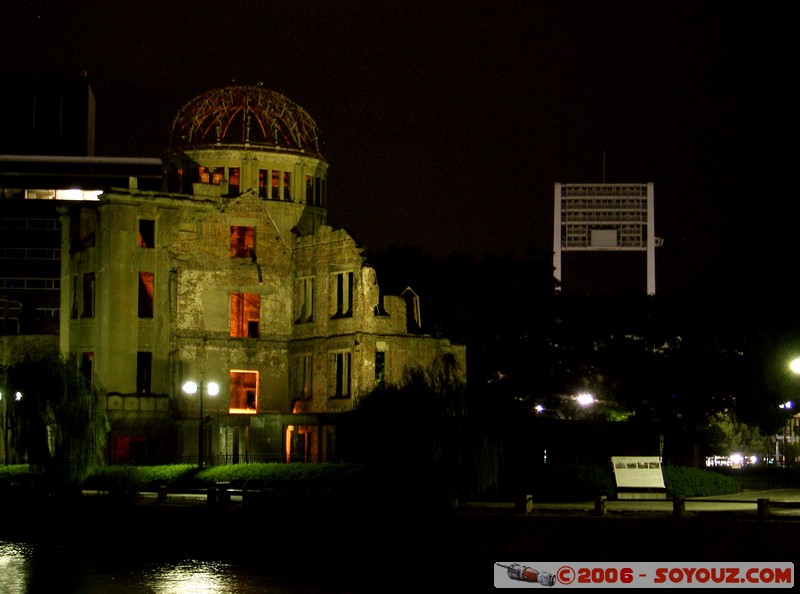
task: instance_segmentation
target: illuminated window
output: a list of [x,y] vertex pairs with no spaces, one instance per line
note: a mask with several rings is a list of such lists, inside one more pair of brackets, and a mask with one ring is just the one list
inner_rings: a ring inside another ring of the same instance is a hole
[[310,352],[292,357],[290,371],[291,392],[292,400],[305,400],[311,398],[312,394],[312,366],[313,358]]
[[245,337],[252,338],[257,338],[259,334],[260,310],[260,294],[233,293],[231,296],[230,319],[230,336],[241,338]]
[[94,304],[95,282],[95,274],[92,272],[88,272],[83,275],[82,295],[83,293],[83,307],[81,317],[88,318],[94,317]]
[[224,177],[224,171],[225,171],[224,167],[215,167],[213,171],[211,178],[211,185],[219,185]]
[[231,370],[230,375],[230,407],[229,412],[232,414],[255,414],[257,411],[259,384],[259,375],[257,371],[235,370]]
[[229,195],[238,195],[240,186],[240,168],[229,168],[228,191]]
[[351,356],[350,352],[338,352],[332,354],[331,396],[336,397],[349,397],[351,385]]
[[333,295],[334,299],[333,310],[333,317],[348,317],[352,316],[353,278],[353,272],[342,272],[333,274]]
[[271,179],[271,199],[276,200],[280,200],[280,172],[273,169]]
[[290,189],[291,183],[291,176],[290,172],[283,172],[283,199],[289,201],[287,200],[291,200],[291,193]]
[[210,183],[211,175],[210,177],[210,172],[208,167],[199,166],[197,170],[198,174],[198,182],[207,184]]
[[154,296],[154,274],[151,272],[139,272],[139,279],[138,314],[138,318],[153,318]]
[[268,170],[264,169],[260,169],[258,175],[258,196],[261,198],[267,198],[267,186]]
[[153,220],[139,219],[138,247],[143,248],[155,248],[155,221]]
[[242,258],[251,257],[254,252],[255,246],[255,227],[245,226],[231,226],[229,257],[234,258]]
[[136,394],[140,396],[151,394],[152,352],[137,352],[137,373]]
[[298,288],[298,304],[299,312],[295,319],[296,323],[307,323],[313,321],[314,307],[314,277],[301,278],[297,280]]

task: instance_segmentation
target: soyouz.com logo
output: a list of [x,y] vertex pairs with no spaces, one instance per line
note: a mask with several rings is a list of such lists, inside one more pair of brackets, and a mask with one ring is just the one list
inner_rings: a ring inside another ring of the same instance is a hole
[[732,563],[675,562],[665,563],[650,562],[640,563],[495,562],[494,575],[494,585],[498,588],[522,588],[544,586],[607,588],[750,588],[755,587],[792,588],[794,584],[794,564],[790,562]]

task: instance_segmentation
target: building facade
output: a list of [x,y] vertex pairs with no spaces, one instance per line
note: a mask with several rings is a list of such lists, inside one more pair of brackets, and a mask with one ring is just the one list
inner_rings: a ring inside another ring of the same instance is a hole
[[[420,333],[413,297],[381,295],[375,270],[366,265],[361,248],[345,231],[327,226],[327,166],[316,124],[307,112],[280,94],[257,87],[236,86],[211,91],[186,103],[173,120],[171,145],[165,156],[166,180],[162,191],[118,187],[101,194],[97,202],[76,202],[61,207],[62,246],[60,350],[77,360],[88,376],[105,390],[111,427],[111,462],[154,463],[198,460],[201,464],[288,460],[323,461],[336,459],[336,415],[352,409],[356,399],[382,383],[397,383],[410,366],[426,367],[443,354],[455,356],[465,373],[466,348]],[[195,395],[185,395],[181,386],[190,379],[201,386]],[[211,395],[210,382],[220,385],[219,395]]]

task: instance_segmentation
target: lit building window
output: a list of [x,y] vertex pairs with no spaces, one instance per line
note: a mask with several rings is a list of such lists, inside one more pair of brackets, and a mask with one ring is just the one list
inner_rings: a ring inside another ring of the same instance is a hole
[[267,198],[267,186],[268,170],[264,169],[260,169],[258,175],[258,196],[261,198]]
[[280,200],[280,172],[273,169],[271,179],[271,199],[276,200]]
[[238,338],[258,338],[259,334],[260,312],[260,294],[234,293],[231,296],[230,319],[230,336]]
[[332,355],[331,396],[336,397],[349,397],[351,389],[351,352],[337,352]]
[[228,194],[234,196],[239,194],[240,184],[240,167],[233,168],[233,167],[229,169]]
[[251,257],[255,249],[255,227],[245,226],[231,226],[231,230],[229,256],[232,258],[242,258]]
[[230,403],[229,412],[232,414],[256,414],[258,402],[259,380],[259,373],[256,371],[238,370],[231,370],[230,375]]
[[138,318],[153,318],[154,302],[154,274],[151,272],[139,272],[139,279],[138,314]]

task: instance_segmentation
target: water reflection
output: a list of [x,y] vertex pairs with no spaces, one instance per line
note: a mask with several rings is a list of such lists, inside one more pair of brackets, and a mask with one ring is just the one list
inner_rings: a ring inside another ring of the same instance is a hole
[[225,564],[195,560],[188,560],[183,562],[156,567],[149,571],[149,575],[144,576],[144,581],[152,587],[155,594],[188,594],[218,592],[232,592],[236,587],[234,576],[231,575],[231,567]]
[[130,594],[241,594],[261,593],[268,594],[343,592],[352,591],[319,575],[303,578],[296,574],[269,567],[262,563],[246,565],[199,559],[164,560],[141,559],[124,554],[98,554],[75,547],[30,544],[0,540],[0,594],[56,593],[61,594],[107,594],[114,591]]
[[7,594],[16,594],[26,592],[27,582],[27,570],[28,558],[30,554],[30,547],[24,544],[0,541],[0,592]]

